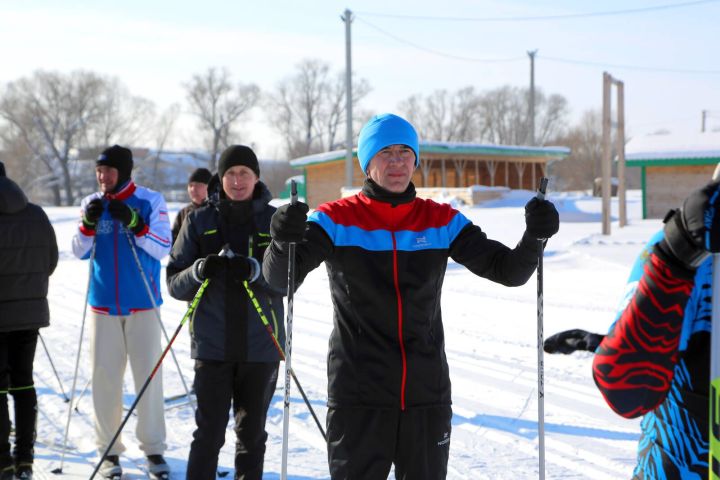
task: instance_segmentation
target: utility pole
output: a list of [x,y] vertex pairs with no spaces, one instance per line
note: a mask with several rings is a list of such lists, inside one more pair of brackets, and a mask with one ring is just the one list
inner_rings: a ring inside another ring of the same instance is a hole
[[618,183],[617,190],[619,217],[619,227],[627,225],[626,211],[625,182],[625,163],[624,146],[625,140],[624,123],[624,82],[614,78],[609,73],[603,72],[602,152],[602,235],[610,235],[611,217],[611,199],[612,185],[611,181],[612,167],[612,150],[611,137],[612,133],[611,106],[612,87],[616,86],[617,102],[617,123],[616,146],[618,158]]
[[535,95],[534,72],[534,64],[535,56],[539,50],[537,50],[529,51],[527,53],[530,58],[530,79],[529,102],[528,114],[529,120],[529,142],[530,146],[535,146]]
[[603,98],[602,141],[603,145],[602,154],[602,163],[601,167],[602,175],[602,235],[610,235],[611,231],[610,213],[611,207],[611,107],[611,86],[612,78],[609,73],[603,71]]
[[612,80],[616,87],[617,97],[617,129],[616,140],[617,138],[616,148],[618,159],[618,197],[619,219],[619,227],[623,227],[627,225],[626,203],[625,154],[624,146],[625,142],[624,98],[624,82],[617,80]]
[[352,12],[347,8],[341,18],[345,23],[346,49],[346,153],[345,184],[346,188],[352,188],[353,184],[353,132],[352,99],[352,76],[351,33],[351,25],[353,18]]
[[703,134],[706,130],[706,120],[708,111],[706,110],[702,110],[701,133],[702,132]]

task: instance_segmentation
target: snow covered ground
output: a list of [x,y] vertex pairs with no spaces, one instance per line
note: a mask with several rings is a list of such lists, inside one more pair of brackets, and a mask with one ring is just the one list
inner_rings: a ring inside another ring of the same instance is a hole
[[[442,293],[447,355],[452,379],[454,416],[448,479],[532,479],[538,477],[536,282],[534,277],[522,288],[506,288],[476,277],[451,261]],[[611,236],[600,235],[600,200],[581,193],[551,193],[549,197],[561,213],[561,230],[549,243],[545,253],[545,337],[564,329],[579,327],[604,333],[611,322],[633,259],[650,235],[662,226],[659,220],[641,220],[640,192],[628,192],[629,226],[619,230],[615,214]],[[634,463],[639,421],[627,421],[610,412],[591,380],[591,354],[567,356],[544,355],[546,476],[553,479],[629,479]],[[61,445],[69,409],[41,344],[36,355],[36,384],[39,396],[38,445],[36,449],[36,475],[40,478],[87,478],[98,458],[94,448],[91,395],[85,393],[70,420],[69,442],[73,448],[64,455],[64,476],[47,473],[61,464]],[[50,285],[51,326],[41,331],[68,396],[72,385],[88,275],[88,263],[74,258],[69,247],[79,214],[77,207],[46,209],[56,230],[61,258]],[[296,295],[293,340],[293,366],[299,380],[324,424],[326,395],[325,357],[332,319],[326,272],[322,266],[311,274]],[[329,479],[324,442],[294,384],[291,391],[289,479]],[[514,246],[524,228],[523,207],[533,192],[515,191],[498,200],[461,211],[494,238]],[[193,413],[188,406],[173,406],[166,411],[168,449],[166,455],[176,480],[183,478],[194,424]],[[279,479],[282,438],[283,367],[269,414],[265,478]],[[135,418],[131,416],[123,437],[128,450],[121,459],[128,479],[146,478],[139,466],[143,458],[134,438]],[[168,334],[172,336],[186,308],[164,292],[162,316]],[[188,332],[183,329],[173,347],[188,384],[192,381],[193,363],[190,358]],[[88,347],[89,327],[86,323],[75,393],[78,398],[90,375]],[[170,396],[184,392],[171,356],[164,361],[165,395]],[[220,470],[232,479],[233,433],[229,428],[220,458]],[[125,403],[129,406],[134,398],[130,373],[126,375]],[[173,215],[181,205],[170,205]]]

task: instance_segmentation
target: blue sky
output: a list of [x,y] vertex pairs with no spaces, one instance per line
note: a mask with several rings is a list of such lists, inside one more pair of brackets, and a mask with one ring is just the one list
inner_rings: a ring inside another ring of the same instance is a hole
[[[573,121],[588,109],[601,107],[602,71],[607,71],[625,82],[626,114],[629,135],[638,135],[664,128],[676,132],[699,131],[702,110],[709,110],[708,128],[720,128],[720,57],[716,49],[720,1],[647,0],[598,2],[551,0],[528,1],[458,0],[443,2],[421,0],[384,2],[374,0],[346,3],[328,1],[141,1],[0,1],[0,50],[3,60],[0,83],[11,81],[39,69],[66,71],[81,68],[119,77],[133,93],[153,100],[161,107],[184,100],[183,82],[210,66],[226,66],[237,81],[257,83],[264,90],[272,90],[280,79],[293,73],[294,67],[303,58],[317,58],[327,62],[337,71],[344,70],[344,25],[339,17],[347,7],[356,15],[353,25],[353,70],[374,88],[362,106],[377,112],[395,110],[398,102],[417,92],[427,94],[437,89],[455,90],[470,85],[481,91],[505,85],[528,86],[529,78],[528,50],[537,50],[535,84],[548,93],[560,93],[569,100]],[[241,129],[248,143],[254,143],[264,156],[277,156],[277,138],[259,112]],[[681,8],[662,8],[630,14],[522,21],[516,17],[560,16],[684,4]],[[194,142],[189,124],[185,121],[185,142]],[[486,21],[509,16],[515,21]],[[479,19],[474,21],[440,20],[447,18]]]

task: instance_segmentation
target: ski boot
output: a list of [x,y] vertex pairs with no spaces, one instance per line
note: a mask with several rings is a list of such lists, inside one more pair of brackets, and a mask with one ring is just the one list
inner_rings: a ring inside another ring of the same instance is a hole
[[108,455],[103,461],[99,470],[100,475],[105,479],[110,480],[121,480],[122,472],[122,468],[121,468],[118,455]]
[[14,480],[32,480],[33,476],[32,463],[21,463],[16,466]]
[[148,471],[152,478],[159,480],[169,480],[170,476],[170,469],[164,458],[161,454],[156,454],[152,455],[147,455],[147,463]]
[[0,480],[14,480],[14,466],[10,465],[10,466],[0,469]]

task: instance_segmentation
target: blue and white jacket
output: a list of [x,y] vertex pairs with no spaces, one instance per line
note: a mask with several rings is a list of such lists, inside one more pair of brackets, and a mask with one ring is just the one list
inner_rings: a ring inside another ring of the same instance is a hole
[[160,260],[169,253],[171,246],[171,233],[166,204],[161,193],[136,185],[131,180],[117,192],[112,194],[93,193],[81,201],[81,215],[89,202],[97,198],[102,199],[105,208],[112,199],[121,200],[138,212],[145,222],[145,228],[135,236],[119,221],[112,218],[106,208],[98,221],[95,230],[86,229],[81,222],[72,242],[73,254],[80,259],[90,259],[94,243],[95,251],[93,260],[88,303],[94,311],[111,315],[128,315],[135,311],[151,309],[153,305],[145,286],[143,277],[133,253],[134,248],[147,281],[154,296],[155,306],[163,304],[160,289]]

